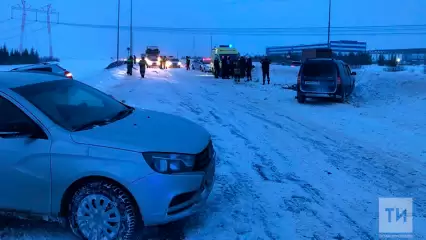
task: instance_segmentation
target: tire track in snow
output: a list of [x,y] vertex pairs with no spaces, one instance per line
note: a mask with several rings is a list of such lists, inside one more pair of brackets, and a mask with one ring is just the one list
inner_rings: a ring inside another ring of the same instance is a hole
[[[221,144],[216,141],[215,146],[219,151],[219,164],[227,165],[231,170],[229,175],[220,174],[218,171],[215,187],[221,194],[216,194],[214,202],[219,203],[227,202],[232,206],[245,203],[247,199],[250,199],[252,203],[251,207],[255,215],[259,219],[265,234],[269,239],[280,239],[280,234],[276,231],[272,231],[270,228],[273,223],[267,220],[269,216],[266,209],[259,202],[266,202],[254,187],[254,180],[247,174],[241,173],[240,170],[229,161],[224,161],[225,156],[221,156],[221,152],[231,158],[236,158],[235,154],[228,152]],[[230,133],[242,141],[253,151],[259,150],[256,147],[249,147],[253,145],[233,124],[223,124],[227,121],[224,120],[216,114],[217,110],[213,108],[204,115],[205,119],[209,116],[213,117],[216,123],[229,130]],[[248,214],[243,211],[236,209],[232,209],[231,215],[235,222],[243,223],[247,223],[245,227],[238,227],[234,229],[237,234],[243,236],[249,234],[253,231],[250,225],[257,225],[256,219],[252,219]],[[179,95],[182,101],[179,106],[184,107],[196,116],[201,116],[204,112],[201,108],[196,105],[192,97],[184,96],[179,91],[174,92]],[[199,121],[203,121],[207,123],[207,120],[202,118],[198,118]],[[207,100],[212,100],[211,98]]]
[[[210,110],[209,113],[218,124],[228,128],[230,133],[236,137],[242,140],[249,150],[253,151],[255,157],[252,161],[252,169],[260,176],[262,180],[281,184],[285,183],[290,184],[296,184],[307,193],[317,206],[321,206],[324,199],[321,192],[310,184],[302,180],[293,173],[282,174],[271,159],[267,157],[267,154],[261,154],[261,149],[254,144],[240,131],[233,124],[224,124],[225,121],[223,120],[216,114],[217,110]],[[280,207],[294,214],[300,213],[302,211],[312,215],[326,228],[331,228],[331,224],[327,222],[311,207],[306,204],[302,207],[300,207],[300,202],[296,199],[309,199],[302,196],[292,195],[290,201],[283,197]],[[318,235],[313,232],[312,236],[305,236],[308,237],[313,237],[317,236],[316,239],[327,239],[328,237]],[[212,101],[208,94],[201,95],[208,101]],[[231,173],[235,175],[240,174],[237,169]],[[281,235],[278,234],[275,236],[268,235],[273,239],[275,239]],[[305,232],[299,232],[300,236],[304,236]],[[265,223],[265,228],[272,223]],[[278,154],[281,158],[285,159],[282,154]],[[312,200],[306,200],[305,202],[310,203]],[[231,103],[232,106],[235,103]]]
[[[330,156],[329,160],[333,165],[366,182],[372,183],[383,190],[388,192],[395,196],[399,195],[406,196],[411,196],[415,195],[416,200],[414,204],[420,208],[416,212],[416,216],[426,217],[426,202],[423,196],[426,196],[425,185],[422,181],[417,181],[420,179],[426,179],[426,175],[421,172],[411,168],[409,162],[415,162],[420,163],[420,159],[415,159],[403,154],[396,152],[386,152],[379,149],[374,149],[359,145],[354,141],[347,138],[342,143],[337,141],[323,132],[321,133],[315,129],[306,125],[287,116],[284,117],[318,136],[322,136],[328,143],[318,141],[310,137],[303,136],[306,140],[310,142],[319,150],[326,153]],[[356,169],[347,162],[348,158],[359,165]],[[401,159],[406,159],[406,162],[401,162]],[[420,165],[426,167],[425,163]],[[336,152],[334,149],[340,149]]]
[[[299,141],[307,141],[307,139],[312,139],[314,138],[309,136],[316,136],[311,133],[303,134],[303,136],[295,129],[301,129],[288,124],[284,124],[275,122],[268,119],[262,116],[258,116],[252,112],[246,112],[255,118],[265,122],[271,126],[280,130],[284,132],[291,133],[291,135],[297,137]],[[295,177],[293,180],[299,184],[300,188],[304,190],[310,196],[312,196],[312,199],[316,205],[322,206],[326,205],[324,201],[325,200],[324,193],[317,189],[312,187],[312,185]],[[371,240],[375,238],[367,230],[360,226],[352,219],[349,216],[340,206],[333,204],[334,209],[338,210],[341,216],[343,216],[361,239],[366,239]],[[293,207],[299,205],[301,201],[304,203],[310,202],[305,198],[301,198],[296,196],[291,200],[287,200],[286,204],[290,206],[288,209],[290,210],[294,210]],[[324,151],[322,148],[328,145],[323,143],[316,140],[309,142],[313,145],[319,150],[323,151],[326,155],[334,152],[335,150],[328,149]],[[317,214],[315,210],[304,205],[305,208],[326,226],[330,229],[333,223],[329,223],[325,220],[320,218]],[[298,209],[295,213],[299,213]]]
[[[314,208],[320,208],[325,205],[324,202],[324,194],[307,182],[301,179],[293,172],[282,174],[278,169],[274,162],[281,161],[286,163],[280,167],[290,166],[294,164],[288,158],[277,149],[270,146],[268,150],[262,149],[269,154],[258,154],[262,150],[257,147],[255,148],[256,156],[260,161],[260,163],[254,163],[252,167],[264,181],[270,181],[278,183],[282,183],[292,185],[296,185],[306,193],[309,198],[295,194],[288,197],[283,197],[281,208],[293,213],[294,216],[301,213],[311,215],[319,222],[321,223],[324,229],[330,229],[317,232],[312,230],[310,226],[308,226],[308,231],[305,229],[298,232],[300,236],[317,239],[328,239],[334,237],[330,228],[333,224],[326,220]],[[247,99],[248,101],[230,101],[231,106],[239,106],[241,109],[233,109],[234,112],[244,109],[248,115],[255,112],[261,114],[262,110],[254,106],[255,103]],[[270,121],[267,123],[276,128],[280,128],[280,125],[274,122]],[[272,157],[267,155],[276,155],[276,159]],[[250,144],[246,141],[246,145],[251,148]],[[208,93],[208,90],[202,89],[207,93]],[[307,235],[310,231],[312,235]],[[369,240],[369,237],[364,238]],[[231,131],[235,131],[232,128]]]

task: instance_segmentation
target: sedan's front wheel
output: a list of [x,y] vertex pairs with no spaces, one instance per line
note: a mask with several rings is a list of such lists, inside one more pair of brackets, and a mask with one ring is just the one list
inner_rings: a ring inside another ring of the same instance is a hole
[[127,193],[117,186],[104,182],[101,181],[97,182],[91,182],[86,184],[77,191],[73,196],[69,208],[69,220],[71,228],[76,235],[88,240],[103,239],[121,239],[125,240],[133,238],[135,234],[137,225],[137,210]]

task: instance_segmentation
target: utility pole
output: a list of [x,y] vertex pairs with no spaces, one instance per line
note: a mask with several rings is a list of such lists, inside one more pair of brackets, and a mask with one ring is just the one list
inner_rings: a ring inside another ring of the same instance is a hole
[[27,6],[26,0],[21,0],[21,5],[19,5],[12,7],[12,16],[11,16],[13,19],[13,10],[18,10],[22,11],[22,15],[21,28],[20,42],[19,49],[22,54],[23,50],[23,44],[25,31],[26,19],[27,15],[27,11],[31,9],[31,7],[29,6]]
[[331,46],[330,38],[331,24],[331,1],[333,0],[329,0],[329,4],[328,17],[328,47],[330,50]]
[[117,17],[117,41],[116,58],[117,63],[119,60],[120,44],[120,4],[121,6],[120,0],[118,0]]
[[22,11],[22,15],[21,34],[20,50],[22,53],[23,49],[23,40],[25,28],[26,20],[26,18],[29,12],[35,13],[36,22],[37,20],[38,22],[38,14],[41,13],[47,14],[47,19],[49,39],[49,49],[51,57],[53,54],[52,46],[51,29],[51,16],[56,14],[57,18],[57,22],[59,22],[59,13],[55,11],[52,9],[50,4],[45,7],[41,9],[33,9],[30,7],[26,5],[26,0],[21,0],[21,2],[22,6],[18,5],[19,6],[13,6],[11,9],[11,16],[12,20],[14,18],[14,14],[13,14],[15,10],[20,11]]
[[133,56],[133,0],[131,0],[130,15],[130,56]]
[[193,57],[195,57],[195,36],[193,36]]
[[47,25],[48,29],[49,45],[49,55],[52,60],[53,57],[53,49],[52,44],[51,27],[51,14],[53,11],[51,7],[51,4],[49,4],[44,8],[46,8],[47,16]]

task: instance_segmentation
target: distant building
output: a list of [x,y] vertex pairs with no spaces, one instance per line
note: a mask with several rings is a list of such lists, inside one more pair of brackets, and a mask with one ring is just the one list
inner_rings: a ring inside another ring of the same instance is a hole
[[[324,48],[328,48],[328,43],[321,43],[319,44],[300,45],[292,46],[282,46],[270,47],[266,48],[266,56],[281,56],[285,55],[289,53],[301,53],[303,49]],[[367,42],[363,42],[344,40],[340,41],[330,41],[330,45],[333,52],[338,53],[346,54],[352,52],[356,53],[357,52],[367,52]]]

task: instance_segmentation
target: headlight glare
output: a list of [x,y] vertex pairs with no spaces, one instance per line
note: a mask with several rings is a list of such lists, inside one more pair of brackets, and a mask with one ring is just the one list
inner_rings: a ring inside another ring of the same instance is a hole
[[195,163],[195,156],[193,155],[182,154],[166,153],[143,153],[143,156],[152,169],[160,173],[168,173],[187,172],[192,171],[194,167]]

